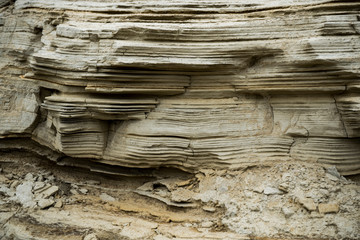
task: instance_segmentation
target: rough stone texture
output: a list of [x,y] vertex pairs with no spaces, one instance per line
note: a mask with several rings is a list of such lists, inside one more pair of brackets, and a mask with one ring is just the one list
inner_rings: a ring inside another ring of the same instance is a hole
[[315,211],[317,208],[317,207],[313,199],[309,198],[301,198],[297,201],[299,201],[299,203],[303,205],[307,210],[311,211]]
[[[111,240],[115,239],[168,240],[201,240],[227,239],[242,240],[258,239],[277,240],[299,239],[306,240],[327,240],[331,239],[358,240],[360,235],[360,178],[352,176],[353,182],[349,177],[333,178],[324,167],[317,163],[283,162],[238,170],[224,170],[202,169],[196,175],[175,169],[154,170],[152,177],[119,177],[93,173],[80,168],[59,166],[52,162],[44,160],[33,154],[16,151],[1,154],[0,166],[3,170],[0,174],[0,240],[27,240],[32,239],[65,240]],[[36,200],[42,193],[35,190],[36,186],[27,180],[29,173],[35,178],[59,189],[56,194],[46,199]],[[287,186],[287,191],[280,194],[268,194],[269,185],[274,189]],[[80,194],[71,190],[87,188],[87,194]],[[297,199],[310,199],[312,208]],[[11,187],[16,180],[19,187],[15,189]],[[144,195],[140,190],[149,193]],[[55,205],[61,201],[60,207]]]
[[73,1],[67,0],[0,1],[0,134],[2,138],[29,137],[42,145],[74,158],[94,159],[107,164],[141,168],[165,166],[192,170],[202,168],[236,168],[268,161],[291,159],[335,165],[342,174],[355,174],[360,172],[360,40],[360,1],[311,0],[297,1],[273,0],[266,1],[202,0],[147,1],[127,0],[122,1],[102,0]]
[[339,212],[339,208],[340,209],[338,204],[332,203],[327,203],[329,204],[321,203],[323,204],[319,204],[318,208],[320,213],[335,213]]

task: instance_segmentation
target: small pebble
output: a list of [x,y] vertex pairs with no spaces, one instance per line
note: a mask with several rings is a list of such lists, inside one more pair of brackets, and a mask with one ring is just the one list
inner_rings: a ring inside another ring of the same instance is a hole
[[7,174],[4,176],[10,180],[12,180],[14,176],[12,175],[14,174],[9,173],[11,174]]
[[86,184],[93,185],[99,185],[102,183],[100,181],[94,180],[88,180],[84,183]]
[[73,189],[71,189],[70,192],[72,195],[78,195],[79,194],[77,190]]
[[117,200],[113,197],[105,193],[101,193],[103,194],[100,194],[100,199],[103,201],[108,202],[112,202]]
[[286,207],[282,207],[282,209],[281,209],[283,213],[286,218],[290,218],[295,212],[291,209]]
[[44,209],[53,205],[54,204],[54,200],[50,199],[40,199],[38,202],[38,206],[42,209]]
[[34,192],[35,191],[40,189],[44,187],[45,185],[45,183],[43,182],[35,182],[34,186],[33,187]]
[[54,207],[57,208],[61,208],[63,205],[63,203],[61,199],[60,199],[55,203]]
[[206,221],[201,223],[201,227],[205,228],[209,228],[213,226],[213,222],[209,221]]
[[34,177],[32,173],[27,173],[24,178],[24,180],[29,181],[33,181]]
[[267,195],[283,194],[284,192],[276,188],[272,187],[265,187],[264,190],[264,194]]
[[216,208],[214,207],[209,206],[205,206],[202,208],[204,211],[211,212],[215,212],[216,210]]
[[95,233],[91,233],[93,234],[89,234],[84,237],[83,240],[98,240],[98,239]]
[[82,189],[79,189],[79,192],[85,195],[86,194],[88,193],[88,190],[84,188],[80,188]]

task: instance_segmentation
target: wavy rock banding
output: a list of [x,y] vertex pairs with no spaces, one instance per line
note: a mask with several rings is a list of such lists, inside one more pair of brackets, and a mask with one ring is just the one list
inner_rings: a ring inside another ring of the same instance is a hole
[[115,165],[141,168],[165,166],[191,170],[202,168],[237,168],[269,161],[300,160],[334,165],[344,174],[360,174],[360,37],[360,2],[341,2],[333,0],[279,1],[237,1],[229,0],[207,1],[141,1],[129,0],[118,2],[106,0],[70,1],[18,0],[13,4],[9,1],[1,1],[0,30],[0,134],[1,138],[26,137],[67,156]]

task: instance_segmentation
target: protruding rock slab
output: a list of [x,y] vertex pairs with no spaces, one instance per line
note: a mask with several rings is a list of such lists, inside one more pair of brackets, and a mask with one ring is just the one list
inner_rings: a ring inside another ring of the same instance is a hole
[[239,168],[271,161],[297,160],[335,165],[342,174],[360,173],[359,110],[360,77],[359,2],[319,0],[289,1],[205,0],[201,1],[177,0],[168,2],[128,0],[120,1],[18,0],[1,2],[0,24],[0,138],[27,137],[57,152],[59,156],[50,158],[58,161],[61,154],[82,159],[82,166],[95,165],[90,160],[112,165],[141,168],[156,167],[174,167],[192,171],[204,168]]

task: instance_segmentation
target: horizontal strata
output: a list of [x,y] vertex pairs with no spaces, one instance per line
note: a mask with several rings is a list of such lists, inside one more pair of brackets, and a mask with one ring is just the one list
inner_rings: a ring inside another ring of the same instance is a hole
[[237,19],[232,21],[206,22],[202,21],[183,23],[176,22],[172,23],[152,22],[119,22],[115,23],[93,22],[88,23],[71,21],[57,26],[56,33],[56,37],[73,38],[85,40],[89,39],[94,41],[104,39],[129,40],[166,41],[176,43],[197,42],[205,44],[211,42],[240,41],[248,41],[273,40],[285,38],[295,38],[310,37],[322,35],[356,35],[360,27],[356,14],[340,15],[321,15],[315,16],[311,14],[299,17],[292,16],[292,22],[290,26],[282,16],[263,18],[258,17]]
[[260,138],[256,137],[226,138],[216,138],[198,139],[192,140],[180,138],[155,136],[156,137],[148,137],[129,135],[122,135],[121,134],[113,137],[109,147],[109,151],[106,151],[102,161],[103,162],[115,165],[119,164],[134,167],[155,167],[159,165],[188,169],[211,168],[235,168],[263,162],[275,160],[280,161],[289,159],[288,151],[292,142],[291,138],[267,137]]
[[147,1],[127,0],[123,1],[97,0],[80,1],[60,0],[17,0],[13,6],[0,10],[0,94],[0,137],[29,136],[39,143],[66,155],[116,165],[141,168],[165,166],[177,167],[191,171],[201,168],[235,168],[270,161],[296,160],[334,164],[345,174],[360,173],[359,137],[360,94],[360,3],[353,1],[319,0],[292,1],[278,0],[263,1],[203,0]]
[[266,1],[254,0],[249,3],[249,1],[243,0],[234,2],[233,0],[215,0],[217,1],[201,0],[183,1],[177,0],[169,2],[170,1],[142,1],[130,0],[118,2],[114,2],[111,0],[100,1],[98,0],[82,1],[60,0],[56,1],[36,0],[32,1],[24,0],[18,0],[15,5],[15,9],[40,8],[62,10],[82,11],[112,13],[116,12],[119,13],[134,13],[144,11],[148,11],[153,13],[164,12],[178,13],[187,12],[193,13],[193,11],[206,13],[210,11],[216,13],[227,13],[238,12],[257,11],[295,6],[310,7],[320,4],[338,2],[335,0],[306,0],[299,2],[291,2],[284,0],[272,0]]
[[346,175],[357,174],[359,173],[360,165],[359,161],[360,147],[359,149],[360,139],[344,139],[322,138],[310,138],[305,141],[300,140],[294,144],[290,153],[293,158],[305,161],[312,161],[331,165],[335,165],[339,171]]
[[119,99],[93,95],[65,94],[61,95],[53,95],[45,98],[42,107],[50,112],[52,116],[71,119],[72,118],[92,118],[104,120],[122,120],[141,119],[145,119],[145,114],[156,107],[157,102],[156,99],[140,99],[136,98],[132,99]]

